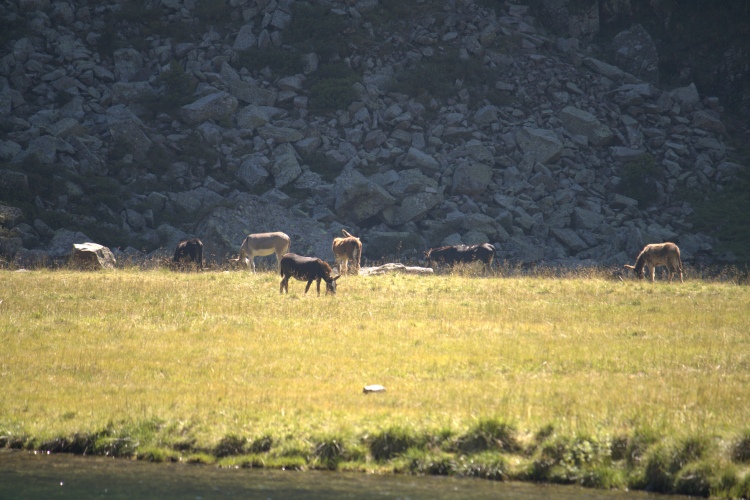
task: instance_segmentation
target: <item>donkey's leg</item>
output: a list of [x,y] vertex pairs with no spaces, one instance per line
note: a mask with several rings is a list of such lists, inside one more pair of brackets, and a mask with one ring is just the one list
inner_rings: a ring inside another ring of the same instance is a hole
[[285,289],[287,294],[288,292],[288,282],[290,277],[288,274],[287,276],[283,276],[283,277],[280,283],[280,293],[284,294]]
[[314,280],[314,278],[308,281],[306,286],[305,289],[305,294],[307,293],[311,285]]

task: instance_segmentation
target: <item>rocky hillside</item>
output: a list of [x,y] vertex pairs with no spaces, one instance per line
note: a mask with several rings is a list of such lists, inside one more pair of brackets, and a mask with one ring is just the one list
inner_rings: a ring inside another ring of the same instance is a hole
[[236,254],[246,233],[282,230],[292,237],[292,250],[332,260],[330,241],[344,228],[362,238],[367,260],[416,260],[428,246],[491,242],[509,262],[620,265],[632,261],[646,242],[677,241],[687,261],[715,262],[731,260],[714,237],[694,230],[692,200],[707,199],[732,185],[745,169],[731,155],[720,98],[701,94],[693,84],[667,90],[659,87],[648,66],[649,38],[633,26],[619,40],[617,66],[604,61],[574,34],[554,35],[545,30],[525,5],[467,0],[361,0],[308,2],[288,0],[11,0],[0,5],[0,251],[5,259],[24,266],[65,257],[74,242],[93,241],[116,248],[118,255],[139,258],[153,252],[170,253],[179,239],[195,235],[203,240],[210,259],[220,262]]

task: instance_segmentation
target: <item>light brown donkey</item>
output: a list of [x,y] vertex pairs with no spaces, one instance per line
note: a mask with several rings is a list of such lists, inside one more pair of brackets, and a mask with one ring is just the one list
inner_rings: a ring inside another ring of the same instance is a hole
[[334,238],[332,248],[336,263],[339,265],[339,271],[342,275],[348,273],[348,263],[350,260],[354,264],[357,275],[359,273],[362,249],[362,244],[359,238],[354,236],[342,229],[342,233],[346,236],[342,238]]
[[633,269],[639,279],[644,279],[644,271],[646,267],[650,268],[651,281],[653,282],[655,278],[655,272],[656,266],[662,265],[667,267],[669,281],[671,282],[676,271],[679,271],[680,281],[683,282],[683,272],[679,246],[670,242],[646,245],[637,258],[635,266],[625,264],[624,268]]

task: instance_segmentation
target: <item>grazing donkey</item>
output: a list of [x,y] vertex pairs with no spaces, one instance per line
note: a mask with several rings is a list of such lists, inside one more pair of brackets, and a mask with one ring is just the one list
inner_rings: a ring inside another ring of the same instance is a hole
[[173,258],[173,262],[178,264],[186,260],[191,261],[196,263],[200,269],[203,269],[203,244],[201,240],[197,238],[193,238],[180,241],[177,246]]
[[335,257],[335,262],[338,263],[340,274],[348,274],[348,262],[351,261],[355,267],[357,274],[359,273],[362,250],[362,245],[361,240],[342,229],[343,237],[334,238],[332,246],[332,250]]
[[289,236],[282,232],[250,234],[244,240],[241,246],[238,261],[249,269],[252,264],[252,271],[255,272],[256,268],[254,261],[254,257],[259,256],[266,256],[276,254],[278,266],[284,254],[288,253],[290,246],[290,240]]
[[481,261],[484,265],[484,271],[491,269],[492,263],[495,257],[495,250],[494,246],[488,243],[476,245],[469,245],[445,246],[436,248],[432,248],[425,252],[425,259],[427,260],[428,266],[434,269],[436,264],[442,263],[451,266],[457,263],[472,263],[476,261]]
[[676,271],[679,271],[680,280],[683,284],[683,272],[679,246],[670,242],[646,245],[637,258],[635,266],[625,264],[624,268],[633,269],[639,279],[644,279],[644,271],[646,267],[650,268],[651,281],[654,282],[656,266],[662,265],[667,267],[669,281],[671,282]]
[[326,293],[336,294],[336,280],[342,276],[332,277],[332,269],[330,265],[319,258],[311,257],[304,257],[292,253],[288,253],[282,257],[280,264],[280,273],[282,278],[280,284],[280,293],[288,292],[288,282],[291,276],[300,281],[308,281],[304,292],[307,293],[313,281],[317,280],[317,289],[318,297],[320,294],[320,283],[323,279],[326,283]]

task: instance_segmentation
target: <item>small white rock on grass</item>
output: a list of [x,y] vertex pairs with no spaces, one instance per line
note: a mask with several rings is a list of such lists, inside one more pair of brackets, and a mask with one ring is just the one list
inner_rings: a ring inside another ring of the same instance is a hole
[[363,393],[385,392],[386,390],[384,386],[375,384],[376,385],[368,385],[363,388]]

